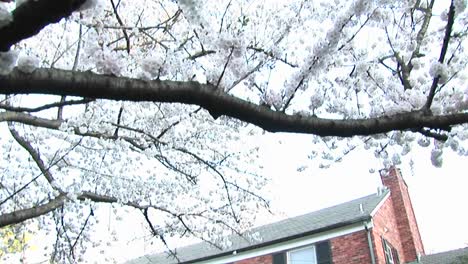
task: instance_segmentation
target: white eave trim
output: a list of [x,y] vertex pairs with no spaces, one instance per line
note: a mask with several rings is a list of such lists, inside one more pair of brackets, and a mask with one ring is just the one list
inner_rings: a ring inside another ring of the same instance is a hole
[[218,258],[197,262],[194,263],[198,264],[211,264],[230,263],[259,256],[268,255],[272,253],[279,252],[304,246],[313,244],[317,242],[327,240],[336,237],[342,236],[359,231],[366,229],[366,224],[368,227],[373,224],[364,221],[357,223],[311,235],[263,247],[243,252],[238,253],[232,252],[231,255],[223,256]]
[[382,199],[373,210],[370,214],[371,218],[373,218],[377,212],[382,206],[386,201],[390,195],[390,191],[388,191]]

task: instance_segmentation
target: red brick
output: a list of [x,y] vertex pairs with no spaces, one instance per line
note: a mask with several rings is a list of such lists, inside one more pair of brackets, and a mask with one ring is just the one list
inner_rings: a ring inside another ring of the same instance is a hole
[[390,198],[391,202],[386,205],[386,208],[381,208],[378,213],[381,219],[377,222],[377,216],[374,220],[374,223],[379,222],[375,227],[373,231],[374,239],[378,256],[383,255],[383,248],[380,239],[382,235],[399,251],[400,262],[410,262],[417,259],[418,254],[424,254],[424,249],[420,235],[419,230],[409,194],[407,186],[400,172],[397,168],[392,168],[387,172],[383,173],[381,176],[383,184],[389,188],[391,192]]
[[367,234],[365,230],[354,233],[331,239],[331,245],[333,261],[334,264],[359,263],[371,263],[370,252],[368,245]]

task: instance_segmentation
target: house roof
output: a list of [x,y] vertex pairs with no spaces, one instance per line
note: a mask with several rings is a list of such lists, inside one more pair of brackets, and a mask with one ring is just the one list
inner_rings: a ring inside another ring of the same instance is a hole
[[413,262],[409,264],[461,264],[468,263],[468,247],[464,248],[444,252],[423,256],[422,256],[420,261],[418,262]]
[[[218,249],[203,242],[176,249],[179,260],[183,263],[191,263],[215,258],[232,254],[235,250],[238,253],[298,238],[365,221],[370,219],[374,211],[378,208],[382,201],[388,197],[389,191],[387,190],[379,195],[375,194],[370,195],[337,205],[306,214],[291,218],[252,229],[250,233],[257,233],[261,239],[253,241],[237,236],[233,236],[228,239],[232,242],[230,247],[223,250]],[[165,263],[169,264],[178,263],[174,258],[165,253],[158,253],[160,254],[148,255],[132,260],[127,264],[142,264]]]

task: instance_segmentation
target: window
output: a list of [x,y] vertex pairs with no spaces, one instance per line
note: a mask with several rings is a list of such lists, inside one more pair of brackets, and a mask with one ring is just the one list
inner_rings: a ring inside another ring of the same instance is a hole
[[316,255],[315,248],[314,246],[310,246],[308,247],[290,251],[288,253],[288,264],[316,264]]
[[329,241],[323,241],[312,245],[310,245],[305,247],[293,249],[285,252],[280,252],[273,254],[273,264],[332,264],[331,250]]
[[399,259],[397,250],[387,241],[382,237],[382,243],[383,245],[385,258],[386,264],[399,264]]

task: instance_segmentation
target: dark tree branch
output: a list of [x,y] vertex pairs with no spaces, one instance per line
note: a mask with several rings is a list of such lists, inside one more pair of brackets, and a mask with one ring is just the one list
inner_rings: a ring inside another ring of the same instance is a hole
[[[68,101],[64,100],[66,98],[61,98],[60,102],[52,103],[50,104],[46,104],[39,107],[31,108],[21,107],[17,107],[5,104],[0,103],[0,109],[2,109],[15,112],[38,112],[50,109],[51,108],[59,107],[60,108],[64,106],[75,105],[80,104],[84,104],[94,101],[91,99],[69,100]],[[57,119],[61,119],[60,117]]]
[[170,248],[164,236],[154,228],[154,226],[151,221],[148,214],[148,208],[147,208],[143,210],[142,211],[142,212],[146,221],[147,222],[152,234],[155,236],[156,236],[161,240],[168,251],[170,256],[171,256],[177,260],[177,262],[180,262],[180,260],[175,250],[170,249]]
[[9,50],[11,46],[38,33],[45,27],[50,24],[59,22],[60,20],[69,16],[81,6],[86,0],[37,0],[33,1],[27,1],[21,5],[12,12],[13,20],[12,22],[5,26],[0,28],[0,52],[4,52]]
[[423,135],[427,137],[433,138],[440,141],[444,141],[448,140],[448,136],[447,134],[443,134],[438,132],[434,132],[428,129],[423,129],[414,132],[418,132]]
[[74,254],[75,249],[78,242],[80,238],[88,224],[89,220],[92,217],[90,216],[94,216],[94,212],[92,208],[90,208],[90,212],[87,217],[82,227],[79,232],[77,237],[76,237],[74,242],[70,250],[71,250],[72,254]]
[[29,219],[35,218],[48,213],[62,206],[66,198],[66,194],[60,194],[60,195],[46,203],[42,205],[34,206],[30,208],[15,211],[11,213],[5,214],[0,215],[0,228],[13,224],[20,223]]
[[[124,27],[124,23],[123,22],[118,12],[118,6],[116,6],[113,0],[111,0],[112,7],[115,15],[118,22],[121,27]],[[127,30],[124,28],[122,30],[126,43],[126,49],[127,53],[130,53],[130,39],[128,33],[127,35]]]
[[[3,214],[0,215],[0,228],[8,225],[20,223],[29,219],[35,218],[53,211],[58,208],[62,206],[68,198],[66,193],[61,193],[60,195],[44,204],[34,206],[30,208],[18,210],[11,213]],[[110,196],[103,195],[87,191],[83,191],[79,196],[78,194],[77,199],[81,201],[88,200],[99,203],[116,203],[120,201],[117,198]],[[152,208],[172,215],[176,214],[165,208],[152,205],[141,205],[137,203],[133,202],[128,202],[123,205],[132,207],[138,209],[142,210]]]
[[27,188],[27,187],[38,179],[43,174],[40,174],[36,176],[30,181],[20,188],[16,190],[3,200],[0,202],[0,206],[1,206],[9,200],[13,198],[16,195]]
[[119,135],[118,134],[121,122],[121,120],[124,108],[122,104],[122,106],[120,108],[117,119],[116,129],[114,133],[114,137],[117,138],[118,138]]
[[[423,22],[420,29],[417,34],[416,41],[416,47],[412,53],[407,68],[408,66],[409,71],[411,72],[413,68],[412,60],[417,57],[421,56],[420,51],[421,46],[426,36],[430,21],[432,17],[432,11],[435,0],[431,0],[431,1],[426,9],[421,11],[424,13],[424,17]],[[415,5],[415,8],[412,9],[412,13],[411,17],[413,20],[413,14],[419,4],[419,0]]]
[[231,59],[231,57],[235,49],[235,47],[231,47],[231,49],[226,61],[225,65],[224,66],[220,76],[217,82],[216,87],[219,87],[219,85],[224,75],[229,63]]
[[199,162],[205,165],[212,171],[222,180],[223,184],[223,186],[225,190],[229,205],[229,207],[231,210],[232,216],[236,222],[237,223],[241,222],[240,221],[233,207],[233,200],[231,196],[227,181],[223,174],[216,168],[216,166],[208,162],[194,153],[182,148],[175,149],[190,156],[194,158]]
[[216,51],[211,50],[205,51],[207,50],[204,50],[197,52],[194,54],[188,57],[188,59],[193,60],[195,60],[199,58],[207,55],[216,53]]
[[38,151],[34,149],[34,148],[24,137],[20,136],[18,132],[11,126],[9,126],[9,128],[10,132],[13,137],[18,143],[20,145],[28,152],[44,176],[52,187],[58,191],[61,192],[60,188],[55,187],[55,180],[53,176],[50,172],[49,169],[44,163]]
[[[454,23],[455,13],[454,1],[452,1],[449,10],[448,15],[448,19],[446,27],[445,33],[439,59],[438,62],[442,64],[444,63],[444,61],[448,48],[449,43],[451,38],[452,28]],[[440,76],[434,76],[434,78],[425,105],[423,106],[423,110],[429,110],[432,104],[440,78]]]
[[[350,119],[343,120],[318,118],[313,116],[292,115],[271,110],[230,95],[216,88],[212,85],[193,82],[162,81],[160,80],[150,81],[121,77],[101,75],[90,72],[77,72],[54,69],[37,69],[31,74],[25,74],[18,70],[14,70],[11,74],[0,76],[1,94],[33,94],[66,95],[92,98],[133,101],[135,102],[146,101],[180,103],[198,105],[209,111],[215,119],[223,115],[256,125],[268,131],[275,132],[289,132],[313,134],[321,136],[330,136],[349,137],[357,135],[369,135],[389,132],[396,130],[409,130],[417,128],[429,128],[433,129],[450,127],[461,124],[468,123],[468,113],[458,113],[442,115],[433,115],[424,111],[405,112],[389,116],[383,116],[372,118]],[[43,122],[43,119],[31,117],[22,117],[26,121]],[[0,122],[8,117],[13,118],[11,112],[0,115]],[[44,127],[50,126],[51,122],[45,122]],[[55,127],[61,123],[55,120]]]

